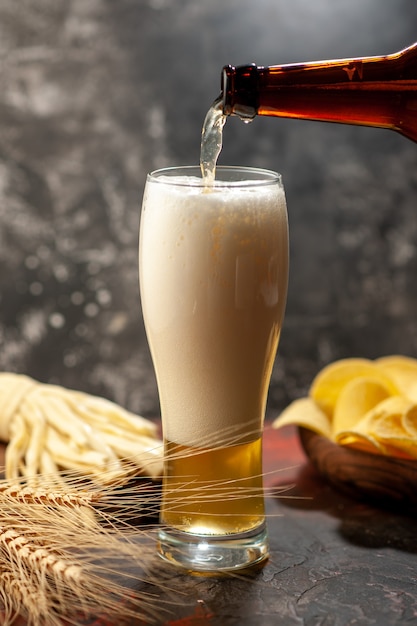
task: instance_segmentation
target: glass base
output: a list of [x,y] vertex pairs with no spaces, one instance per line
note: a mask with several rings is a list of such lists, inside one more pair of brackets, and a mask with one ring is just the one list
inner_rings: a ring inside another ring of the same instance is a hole
[[160,530],[158,534],[159,539],[158,550],[161,557],[171,563],[192,572],[221,573],[251,568],[267,559],[269,555],[269,551],[266,524],[263,524],[252,531],[236,535],[215,536],[211,535],[195,535],[169,528]]

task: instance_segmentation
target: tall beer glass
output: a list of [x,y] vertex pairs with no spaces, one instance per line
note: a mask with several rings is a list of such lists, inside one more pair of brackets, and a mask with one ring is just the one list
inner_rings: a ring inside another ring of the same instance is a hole
[[231,571],[248,567],[267,558],[268,547],[263,494],[261,440],[267,393],[285,308],[288,276],[288,228],[285,197],[280,175],[270,171],[251,168],[217,167],[215,185],[206,188],[197,167],[180,167],[156,171],[148,176],[143,202],[140,235],[140,280],[143,314],[159,390],[165,451],[165,464],[159,538],[159,553],[165,558],[191,571]]

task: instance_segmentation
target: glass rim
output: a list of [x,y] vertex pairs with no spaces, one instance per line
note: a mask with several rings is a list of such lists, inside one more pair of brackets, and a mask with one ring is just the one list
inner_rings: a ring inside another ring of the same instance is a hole
[[[214,187],[247,187],[277,184],[282,185],[282,176],[276,171],[264,168],[245,166],[233,166],[221,165],[216,167],[216,176],[214,182]],[[148,181],[180,187],[204,187],[205,185],[202,176],[200,166],[194,165],[188,165],[184,166],[172,166],[161,168],[154,170],[147,175]],[[184,177],[188,178],[183,180],[178,180],[178,177]]]

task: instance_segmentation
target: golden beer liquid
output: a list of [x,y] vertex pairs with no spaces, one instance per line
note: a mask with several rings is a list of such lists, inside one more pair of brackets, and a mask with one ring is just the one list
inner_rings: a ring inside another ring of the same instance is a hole
[[188,447],[165,441],[165,452],[167,465],[163,488],[163,497],[161,513],[161,522],[182,531],[200,535],[225,535],[246,532],[254,529],[264,522],[264,503],[262,481],[262,446],[261,437],[252,442],[210,449]]

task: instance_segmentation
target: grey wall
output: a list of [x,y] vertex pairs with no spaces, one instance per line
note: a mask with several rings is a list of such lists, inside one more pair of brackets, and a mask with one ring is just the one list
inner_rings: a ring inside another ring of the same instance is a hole
[[[25,373],[42,380],[101,394],[145,415],[158,414],[157,393],[142,323],[138,289],[137,250],[140,200],[147,171],[162,165],[197,164],[202,120],[219,91],[221,66],[254,62],[264,65],[326,58],[391,53],[417,41],[417,3],[413,0],[253,0],[0,0],[0,369]],[[416,287],[417,251],[417,145],[389,131],[285,120],[256,119],[249,127],[232,118],[226,125],[221,163],[263,166],[281,171],[286,187],[291,229],[291,269],[288,308],[270,395],[269,415],[273,415],[291,399],[305,392],[317,369],[333,359],[352,356],[376,357],[388,353],[417,354]]]

